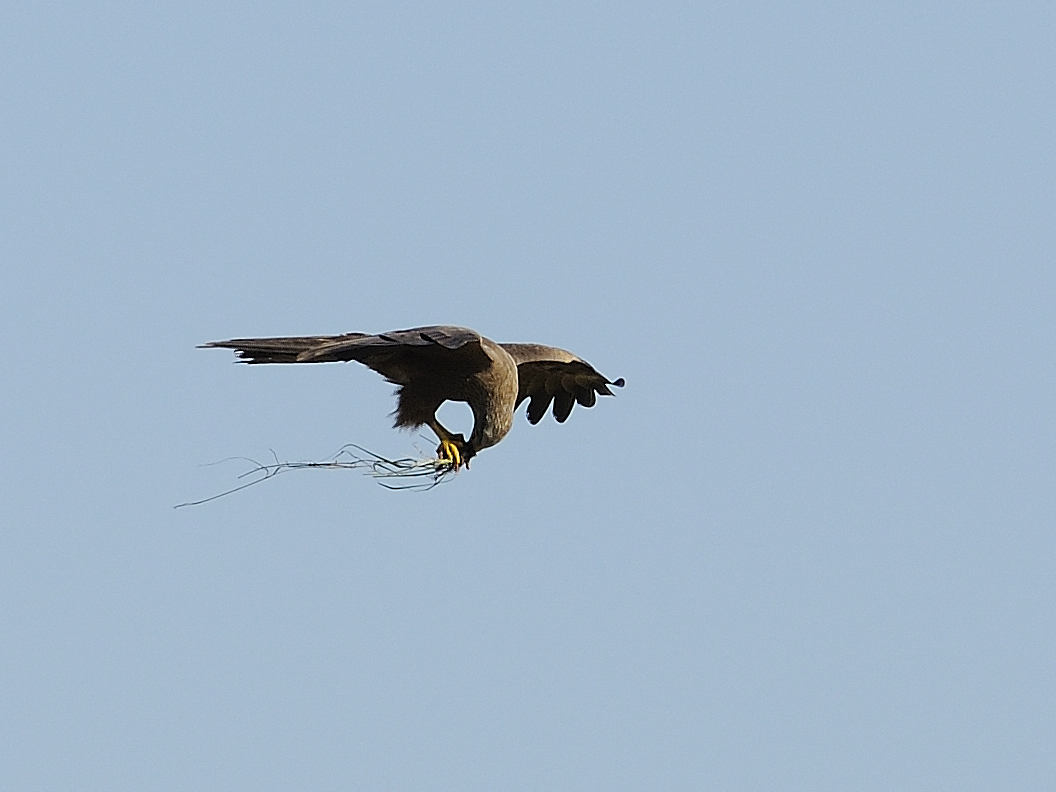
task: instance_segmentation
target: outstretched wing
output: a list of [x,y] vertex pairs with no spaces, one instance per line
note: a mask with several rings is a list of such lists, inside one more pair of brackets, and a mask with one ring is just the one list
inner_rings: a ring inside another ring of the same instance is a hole
[[503,348],[513,356],[518,365],[519,387],[517,401],[518,407],[525,399],[530,399],[527,414],[528,421],[534,425],[540,421],[553,401],[553,413],[556,420],[563,423],[569,416],[576,402],[585,407],[594,407],[597,395],[613,395],[608,386],[624,387],[624,379],[610,381],[593,368],[589,363],[564,350],[539,345],[521,344],[501,344]]
[[251,364],[297,363],[299,355],[326,344],[348,341],[369,337],[365,334],[357,333],[350,333],[345,335],[327,336],[282,337],[233,339],[202,344],[198,348],[229,348],[235,350],[237,357],[244,362]]
[[470,374],[489,366],[490,360],[481,345],[482,337],[472,329],[450,326],[429,326],[374,335],[355,333],[333,336],[238,339],[207,343],[202,347],[234,349],[239,358],[248,363],[308,363],[346,361],[358,361],[377,371],[394,383],[406,385],[418,377],[433,375]]

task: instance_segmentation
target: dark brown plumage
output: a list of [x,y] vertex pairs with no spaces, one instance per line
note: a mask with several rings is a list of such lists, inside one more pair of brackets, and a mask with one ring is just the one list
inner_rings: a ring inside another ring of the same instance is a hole
[[[499,442],[510,430],[515,408],[528,399],[528,421],[537,424],[553,402],[553,414],[560,423],[567,419],[575,403],[588,407],[595,405],[597,394],[612,395],[608,385],[623,387],[624,380],[609,381],[585,361],[565,350],[534,344],[499,344],[466,327],[430,326],[373,335],[358,333],[330,336],[237,339],[207,343],[203,347],[233,348],[240,359],[250,364],[355,361],[363,363],[397,385],[396,427],[430,426],[441,441],[437,453],[457,467],[471,459],[476,453]],[[436,419],[436,411],[444,401],[466,401],[474,414],[474,427],[468,440],[445,429]]]

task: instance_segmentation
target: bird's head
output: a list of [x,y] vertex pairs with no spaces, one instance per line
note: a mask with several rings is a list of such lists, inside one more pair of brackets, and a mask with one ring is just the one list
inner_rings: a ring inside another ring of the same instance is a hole
[[468,469],[470,460],[475,457],[479,450],[471,437],[471,439],[463,444],[461,451],[462,461],[466,468]]

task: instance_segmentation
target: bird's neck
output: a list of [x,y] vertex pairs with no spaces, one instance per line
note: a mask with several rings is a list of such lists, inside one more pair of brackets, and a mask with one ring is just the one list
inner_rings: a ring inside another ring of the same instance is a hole
[[474,448],[478,450],[492,446],[501,441],[511,429],[513,416],[513,405],[507,405],[491,402],[484,407],[479,414],[475,414],[474,428],[470,440]]
[[505,437],[512,425],[518,390],[518,370],[514,359],[498,345],[492,343],[485,347],[494,364],[472,378],[470,387],[478,389],[477,398],[470,398],[470,405],[474,412],[475,421],[470,443],[478,450],[495,445]]

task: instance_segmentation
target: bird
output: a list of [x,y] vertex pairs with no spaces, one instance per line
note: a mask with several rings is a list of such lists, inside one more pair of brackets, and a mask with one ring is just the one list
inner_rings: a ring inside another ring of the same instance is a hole
[[[467,327],[437,325],[373,334],[354,332],[341,335],[229,339],[202,344],[199,348],[229,348],[241,361],[253,364],[314,363],[355,361],[366,365],[397,386],[394,427],[412,429],[427,425],[438,437],[437,458],[456,471],[483,450],[499,443],[510,431],[516,409],[528,399],[527,420],[534,425],[544,417],[552,401],[554,419],[563,424],[577,402],[585,408],[595,406],[597,395],[613,396],[609,386],[624,387],[624,379],[609,380],[581,358],[563,349],[538,344],[498,343]],[[445,401],[467,402],[475,418],[469,439],[442,426],[435,413]]]

